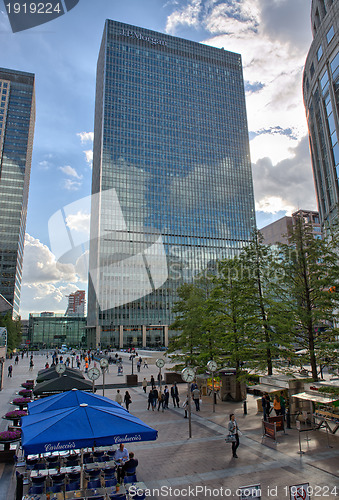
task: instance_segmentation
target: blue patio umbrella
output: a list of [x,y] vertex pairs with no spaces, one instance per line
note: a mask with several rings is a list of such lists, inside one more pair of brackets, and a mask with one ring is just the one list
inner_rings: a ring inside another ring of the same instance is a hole
[[93,406],[84,403],[75,407],[71,407],[58,410],[37,413],[22,417],[21,422],[22,433],[21,438],[22,447],[26,455],[85,448],[90,447],[106,446],[123,443],[132,443],[157,439],[157,431],[144,423],[138,418],[120,408]]
[[128,412],[121,405],[113,401],[108,398],[76,389],[72,389],[72,390],[57,394],[38,400],[28,404],[28,414],[42,413],[41,412],[57,410],[70,407],[74,407],[84,403],[94,406],[106,407],[106,406],[115,408]]

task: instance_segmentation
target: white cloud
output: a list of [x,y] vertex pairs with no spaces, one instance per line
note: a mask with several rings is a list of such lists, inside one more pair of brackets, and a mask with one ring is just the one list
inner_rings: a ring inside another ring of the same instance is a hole
[[199,15],[201,11],[202,5],[202,0],[191,0],[186,7],[177,11],[173,12],[167,19],[166,30],[169,33],[174,33],[178,25],[186,25],[191,26],[198,27],[199,23]]
[[64,174],[77,179],[81,180],[83,177],[83,176],[78,174],[76,170],[72,167],[68,165],[67,166],[61,167],[59,167],[59,171],[60,169]]
[[68,226],[70,230],[75,231],[86,233],[88,234],[88,238],[89,238],[90,226],[90,214],[79,211],[76,214],[68,215],[66,219],[67,226]]
[[94,136],[94,132],[81,132],[76,134],[79,138],[80,136],[81,143],[83,144],[87,142],[93,142]]
[[84,151],[86,158],[86,162],[90,164],[92,163],[93,159],[93,150],[86,150]]
[[45,160],[38,162],[39,169],[40,168],[42,170],[49,170],[51,166],[51,163],[49,161]]
[[251,160],[255,163],[264,156],[269,157],[273,165],[274,165],[286,158],[292,158],[296,155],[293,150],[297,145],[297,141],[286,136],[272,133],[258,135],[250,142]]
[[274,166],[270,158],[263,158],[257,161],[253,166],[253,171],[254,191],[256,203],[256,209],[259,211],[276,213],[280,211],[286,211],[288,214],[301,208],[304,209],[316,210],[315,192],[312,172],[310,162],[308,138],[304,137],[292,151],[293,157],[280,161]]
[[82,185],[82,183],[77,181],[74,181],[70,179],[65,179],[63,183],[63,188],[70,191],[76,191],[80,189]]
[[27,319],[29,314],[33,312],[52,311],[58,313],[64,313],[67,306],[67,300],[66,296],[79,289],[87,289],[87,277],[86,266],[87,252],[77,260],[76,264],[64,264],[56,261],[55,257],[48,247],[32,236],[26,233],[25,242],[22,288],[21,295],[20,314],[22,318]]
[[61,281],[78,281],[75,271],[73,264],[61,264],[57,262],[55,257],[48,247],[35,238],[26,233],[25,240],[23,277],[22,281],[26,283],[55,283]]

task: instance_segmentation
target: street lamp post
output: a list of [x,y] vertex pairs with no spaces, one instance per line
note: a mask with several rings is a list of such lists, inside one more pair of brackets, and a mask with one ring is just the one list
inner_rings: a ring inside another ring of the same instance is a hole
[[213,407],[213,414],[215,411],[215,406],[216,402],[214,386],[214,373],[217,368],[217,364],[214,360],[210,360],[207,364],[207,367],[210,372],[211,370],[212,376],[212,389]]

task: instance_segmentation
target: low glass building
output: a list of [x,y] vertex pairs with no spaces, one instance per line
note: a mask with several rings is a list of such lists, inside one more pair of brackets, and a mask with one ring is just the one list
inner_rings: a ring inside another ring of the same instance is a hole
[[86,318],[82,317],[66,317],[61,314],[49,313],[42,313],[40,314],[29,314],[28,339],[28,346],[36,348],[60,348],[63,343],[70,347],[87,348],[86,327]]

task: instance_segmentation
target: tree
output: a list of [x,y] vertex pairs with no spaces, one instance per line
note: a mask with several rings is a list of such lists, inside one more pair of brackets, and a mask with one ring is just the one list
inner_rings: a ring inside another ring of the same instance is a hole
[[4,316],[0,316],[0,326],[7,328],[7,346],[9,351],[13,351],[17,347],[18,347],[21,341],[22,329],[22,325],[20,317],[13,320],[10,310]]
[[181,333],[170,340],[168,352],[174,354],[172,358],[181,363],[177,366],[183,367],[187,365],[198,366],[199,348],[201,335],[203,331],[204,307],[204,298],[199,287],[193,284],[184,284],[178,290],[178,294],[179,300],[174,304],[173,311],[177,316],[170,328]]
[[285,306],[281,320],[288,318],[293,330],[295,347],[307,350],[306,357],[311,366],[312,377],[314,381],[318,381],[318,365],[328,357],[330,352],[337,348],[336,338],[338,331],[336,324],[338,317],[337,309],[338,305],[338,293],[331,293],[330,289],[339,289],[338,258],[338,234],[335,230],[323,240],[314,238],[311,226],[300,217],[296,219],[290,234],[288,244],[280,245],[280,264],[284,273],[283,278],[279,284],[281,293],[284,297]]
[[243,295],[245,299],[244,312],[247,319],[246,330],[248,343],[252,352],[249,364],[254,368],[261,370],[267,369],[268,375],[273,375],[274,360],[281,354],[281,347],[290,347],[290,337],[286,334],[289,330],[286,326],[286,322],[281,322],[279,312],[283,306],[281,298],[277,293],[276,286],[281,277],[279,268],[276,264],[276,252],[269,246],[263,244],[263,237],[259,231],[255,231],[249,245],[245,247],[240,257],[243,286]]

